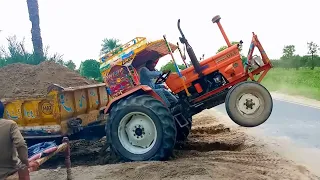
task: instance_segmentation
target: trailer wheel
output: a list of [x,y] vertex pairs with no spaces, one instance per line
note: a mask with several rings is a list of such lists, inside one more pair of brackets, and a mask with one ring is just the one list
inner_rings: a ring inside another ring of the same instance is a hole
[[110,113],[110,118],[106,126],[106,131],[108,143],[113,151],[125,161],[136,161],[159,160],[167,160],[172,154],[175,143],[176,133],[176,129],[174,120],[168,109],[159,101],[148,95],[142,95],[140,96],[132,96],[126,99],[122,100],[113,107]]
[[246,81],[236,85],[230,89],[226,97],[225,104],[226,110],[230,118],[237,124],[241,126],[248,127],[252,127],[259,126],[267,120],[271,114],[273,107],[273,101],[271,96],[269,92],[265,87],[260,84],[256,82],[250,81]]

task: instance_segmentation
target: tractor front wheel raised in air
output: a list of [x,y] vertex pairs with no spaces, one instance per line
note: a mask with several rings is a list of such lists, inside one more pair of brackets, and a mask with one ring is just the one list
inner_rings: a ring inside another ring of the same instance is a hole
[[167,108],[159,101],[148,95],[143,95],[139,96],[132,96],[123,100],[122,100],[113,107],[110,113],[110,119],[109,119],[106,127],[107,139],[112,150],[122,159],[126,161],[136,161],[159,160],[165,160],[169,158],[172,153],[175,144],[176,132],[175,121]]
[[269,117],[272,111],[273,105],[273,101],[271,96],[269,92],[265,87],[260,84],[256,82],[250,81],[245,81],[234,86],[230,89],[226,97],[225,104],[227,113],[232,120],[236,123],[241,126],[248,127],[254,127],[259,125],[265,122]]

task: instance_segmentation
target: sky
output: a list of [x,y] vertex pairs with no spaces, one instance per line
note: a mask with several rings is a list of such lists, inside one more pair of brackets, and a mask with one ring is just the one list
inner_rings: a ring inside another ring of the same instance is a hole
[[[57,53],[63,54],[64,60],[73,60],[79,68],[80,62],[89,59],[98,59],[103,38],[116,38],[125,43],[136,37],[147,37],[149,41],[161,39],[165,33],[169,42],[175,43],[179,41],[179,32],[177,28],[177,20],[181,18],[181,27],[185,35],[198,57],[205,53],[205,58],[214,55],[219,47],[226,44],[216,24],[212,23],[211,19],[216,15],[221,15],[221,23],[230,41],[243,41],[243,53],[247,54],[253,31],[256,33],[270,59],[275,59],[281,56],[284,45],[292,44],[296,46],[296,53],[302,55],[307,54],[307,41],[313,41],[320,44],[320,28],[317,24],[319,17],[318,13],[320,1],[316,0],[270,0],[266,1],[248,0],[230,0],[222,1],[200,0],[194,1],[188,0],[163,0],[159,1],[135,0],[119,0],[115,1],[97,0],[39,0],[40,26],[44,46],[49,45],[49,54]],[[31,24],[29,20],[26,0],[0,0],[0,45],[6,45],[6,37],[16,34],[19,40],[25,38],[27,49],[32,51],[31,32]],[[158,64],[165,64],[168,59]],[[175,58],[179,58],[177,52]]]

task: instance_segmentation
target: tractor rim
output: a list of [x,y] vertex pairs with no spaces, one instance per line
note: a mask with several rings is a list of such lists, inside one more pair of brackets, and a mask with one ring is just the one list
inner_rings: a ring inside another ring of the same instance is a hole
[[237,100],[237,103],[236,103],[238,111],[242,114],[247,115],[252,115],[256,113],[259,109],[261,106],[261,101],[259,97],[260,96],[256,96],[250,93],[244,93],[246,94],[242,94]]
[[147,115],[145,113],[139,112],[131,112],[124,116],[121,120],[119,124],[118,131],[118,135],[120,142],[125,149],[130,152],[134,154],[142,154],[146,153],[151,150],[154,146],[157,138],[157,130],[155,124],[151,118]]

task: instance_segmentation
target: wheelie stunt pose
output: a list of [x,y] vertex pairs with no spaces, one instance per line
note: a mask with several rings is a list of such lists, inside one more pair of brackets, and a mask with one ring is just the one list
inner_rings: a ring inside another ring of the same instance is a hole
[[[106,124],[106,132],[107,142],[113,152],[125,161],[169,160],[177,141],[186,141],[192,126],[192,117],[206,109],[209,109],[224,103],[229,116],[236,124],[246,127],[255,127],[260,125],[268,119],[272,111],[273,101],[269,92],[260,82],[272,67],[271,63],[256,34],[253,33],[247,58],[244,65],[240,51],[241,41],[236,45],[231,44],[220,22],[221,17],[218,15],[212,18],[212,22],[217,25],[227,45],[227,49],[206,58],[199,62],[195,53],[181,30],[179,19],[177,25],[181,35],[180,41],[186,48],[191,64],[184,69],[180,71],[174,58],[173,53],[178,47],[167,41],[164,34],[163,40],[148,42],[144,37],[136,37],[132,45],[133,40],[124,45],[124,50],[116,55],[106,54],[101,59],[100,71],[105,79],[106,86],[110,89],[109,93],[110,99],[102,112],[109,115]],[[158,59],[170,54],[177,73],[156,71],[155,66]],[[251,67],[255,47],[261,53],[261,66]]]

